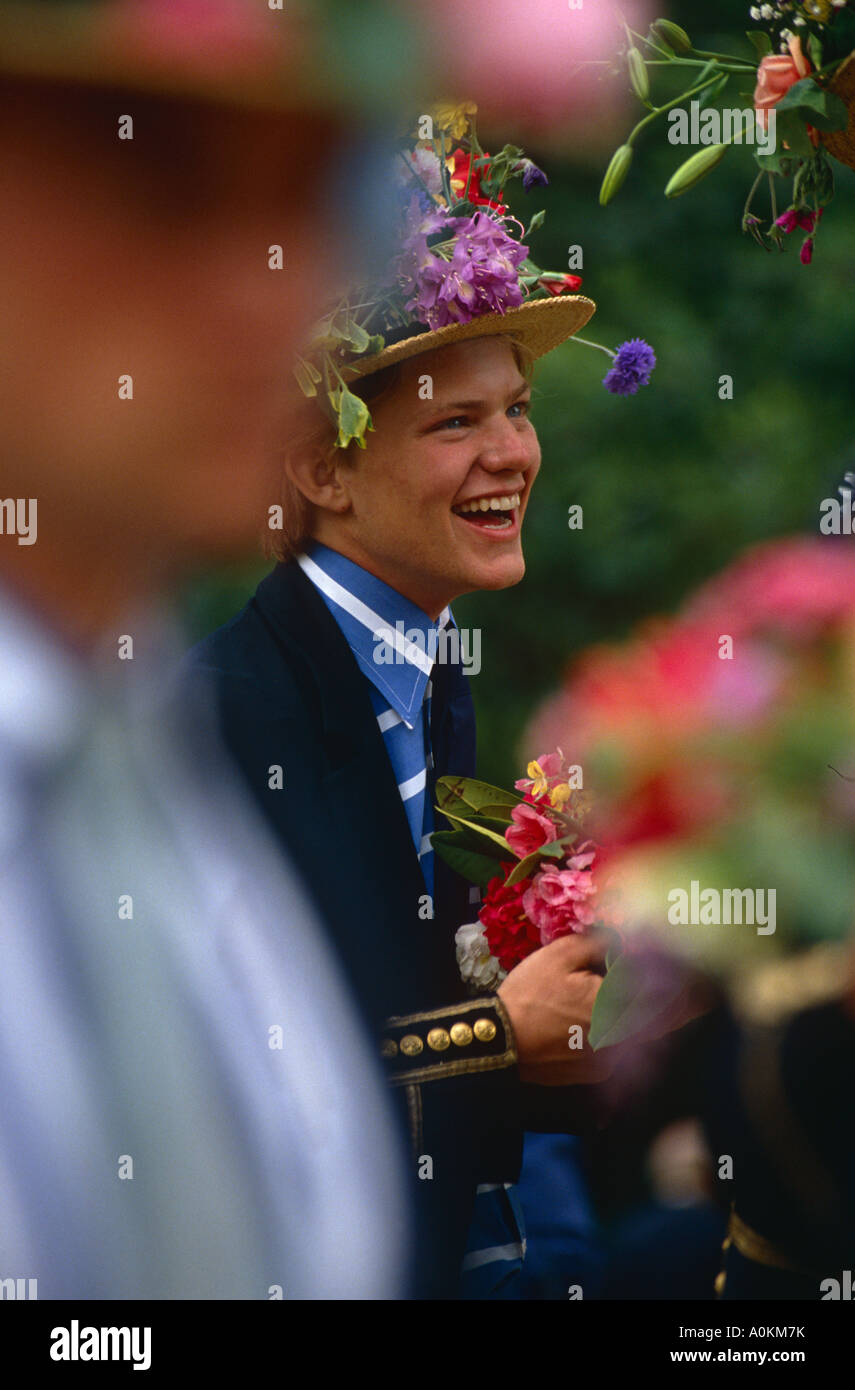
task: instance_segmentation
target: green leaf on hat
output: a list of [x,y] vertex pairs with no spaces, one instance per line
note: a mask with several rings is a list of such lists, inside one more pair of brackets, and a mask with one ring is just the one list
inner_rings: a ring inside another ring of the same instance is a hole
[[348,318],[341,332],[342,339],[350,344],[358,354],[364,353],[368,348],[370,341],[369,335],[365,329],[351,318]]
[[313,364],[305,359],[300,359],[294,366],[294,373],[301,390],[306,397],[317,397],[316,383],[321,380],[321,374]]
[[[333,404],[336,409],[339,423],[338,447],[346,448],[354,438],[360,448],[365,448],[364,432],[374,429],[369,410],[365,402],[344,386],[339,391],[338,401],[333,400]],[[330,393],[331,399],[335,393]]]

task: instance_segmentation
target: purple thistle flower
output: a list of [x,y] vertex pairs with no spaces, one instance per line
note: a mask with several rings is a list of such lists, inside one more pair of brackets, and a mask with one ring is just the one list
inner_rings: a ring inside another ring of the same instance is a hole
[[530,191],[532,187],[539,185],[547,186],[549,181],[545,173],[529,159],[524,159],[518,167],[522,167],[522,183],[525,191]]
[[465,323],[486,313],[503,313],[522,304],[523,296],[519,283],[518,267],[528,254],[528,248],[511,238],[497,221],[480,211],[469,218],[446,218],[444,226],[455,233],[453,253],[449,261],[431,252],[423,235],[412,238],[404,276],[404,289],[411,292],[405,307],[433,330],[454,323]]
[[643,340],[638,338],[622,343],[614,356],[613,364],[603,379],[603,385],[612,393],[622,395],[635,394],[640,387],[649,383],[650,376],[656,364],[656,359],[653,349]]

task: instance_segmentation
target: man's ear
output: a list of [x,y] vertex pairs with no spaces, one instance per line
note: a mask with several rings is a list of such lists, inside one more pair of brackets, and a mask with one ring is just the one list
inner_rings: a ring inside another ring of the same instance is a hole
[[284,461],[284,472],[291,482],[314,507],[341,515],[351,510],[351,501],[348,475],[353,465],[344,459],[344,451],[337,449],[328,453],[319,450],[291,451]]

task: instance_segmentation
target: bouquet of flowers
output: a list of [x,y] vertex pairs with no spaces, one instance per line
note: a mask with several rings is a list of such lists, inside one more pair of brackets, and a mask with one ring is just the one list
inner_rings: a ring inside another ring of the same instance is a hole
[[[847,950],[855,919],[855,554],[837,539],[799,537],[769,542],[747,553],[698,591],[677,616],[649,622],[622,644],[592,648],[580,656],[559,695],[550,700],[536,721],[533,737],[568,740],[597,795],[591,828],[607,855],[610,877],[621,893],[623,936],[652,933],[670,951],[737,988],[751,974],[782,965],[797,952]],[[742,910],[762,891],[765,925]],[[731,917],[718,909],[734,891],[739,912]],[[777,900],[770,919],[769,893]]]
[[[379,283],[359,286],[343,294],[318,324],[305,354],[299,357],[294,371],[303,394],[316,398],[338,423],[338,446],[365,445],[365,433],[373,428],[368,407],[347,385],[358,372],[359,361],[417,333],[466,323],[486,313],[502,314],[535,300],[576,293],[583,281],[577,274],[542,269],[533,259],[527,241],[544,222],[545,210],[536,210],[525,223],[510,207],[512,186],[526,194],[548,183],[547,175],[516,145],[507,144],[493,155],[482,148],[475,129],[475,103],[441,104],[423,116],[395,156],[391,172],[398,218],[391,237],[396,250]],[[613,364],[603,381],[610,392],[628,396],[647,384],[656,361],[652,348],[636,338],[614,350],[575,336],[572,340],[606,353]]]
[[[454,828],[433,832],[433,848],[456,870],[486,891],[477,922],[461,926],[456,933],[456,952],[462,979],[474,993],[495,989],[513,968],[534,951],[569,933],[588,933],[595,925],[614,927],[620,922],[620,910],[609,883],[600,847],[584,836],[583,827],[591,806],[581,787],[581,768],[568,766],[560,749],[528,763],[527,776],[515,782],[516,794],[471,778],[443,777],[437,782],[437,807]],[[597,998],[588,1042],[594,1048],[610,1045],[637,1031],[672,1001],[658,990],[639,997],[638,984],[616,933],[606,975]]]
[[[850,0],[783,0],[749,7],[749,18],[761,26],[746,32],[753,52],[729,55],[697,49],[683,27],[663,19],[655,20],[645,36],[626,28],[626,45],[612,70],[624,73],[646,112],[611,158],[599,194],[603,206],[615,196],[630,170],[638,137],[656,120],[687,122],[687,104],[691,103],[700,119],[690,142],[702,146],[676,169],[664,190],[667,198],[685,193],[721,162],[732,144],[753,138],[748,126],[766,137],[754,156],[758,169],[744,206],[741,228],[765,249],[783,248],[785,236],[796,231],[803,233],[799,257],[803,265],[811,262],[819,221],[834,192],[833,167],[828,156],[855,168],[855,7]],[[734,77],[752,79],[753,90],[739,93],[750,105],[746,111],[714,108]],[[652,88],[675,74],[679,81],[679,93],[653,100]],[[753,202],[762,184],[769,185],[769,220],[755,214]],[[791,181],[791,194],[781,208],[775,187],[778,179]]]

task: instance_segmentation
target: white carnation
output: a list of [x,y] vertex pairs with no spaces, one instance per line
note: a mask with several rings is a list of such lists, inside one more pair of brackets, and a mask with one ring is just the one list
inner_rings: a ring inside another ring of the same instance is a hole
[[499,962],[490,952],[489,945],[480,922],[462,925],[455,934],[456,955],[461,977],[466,985],[479,990],[493,990],[508,974],[501,966]]

